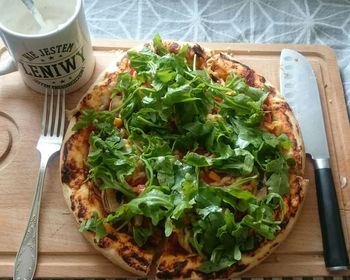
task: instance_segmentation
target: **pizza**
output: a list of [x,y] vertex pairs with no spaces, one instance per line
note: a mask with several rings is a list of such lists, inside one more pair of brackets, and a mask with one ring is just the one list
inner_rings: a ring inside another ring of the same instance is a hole
[[114,62],[101,74],[69,115],[69,123],[61,152],[61,178],[64,197],[84,236],[99,251],[117,265],[140,276],[155,276],[159,279],[221,279],[236,276],[252,268],[268,256],[286,237],[294,225],[303,204],[308,182],[304,177],[305,156],[301,133],[291,110],[283,97],[263,76],[237,60],[229,53],[218,53],[196,44],[163,41],[157,34],[152,41],[142,46],[117,55]]

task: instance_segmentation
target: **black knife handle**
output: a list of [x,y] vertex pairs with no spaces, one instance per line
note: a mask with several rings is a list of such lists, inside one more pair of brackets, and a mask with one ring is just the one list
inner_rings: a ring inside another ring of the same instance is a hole
[[318,205],[322,236],[325,262],[327,269],[332,272],[339,271],[343,271],[349,269],[349,261],[344,237],[342,228],[342,224],[339,211],[339,207],[331,169],[329,164],[329,160],[324,159],[322,160],[314,160],[316,185]]

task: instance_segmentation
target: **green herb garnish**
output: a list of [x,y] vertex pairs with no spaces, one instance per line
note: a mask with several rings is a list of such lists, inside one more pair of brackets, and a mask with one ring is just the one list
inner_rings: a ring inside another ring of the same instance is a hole
[[[199,269],[205,273],[214,272],[232,265],[240,260],[242,253],[253,250],[264,240],[274,239],[283,219],[283,195],[289,194],[288,170],[293,161],[285,155],[285,150],[290,148],[290,143],[286,135],[276,136],[260,128],[264,113],[262,105],[268,94],[268,88],[250,88],[241,77],[230,75],[223,84],[215,83],[204,70],[194,68],[186,62],[187,45],[176,54],[168,53],[158,35],[152,40],[156,52],[145,46],[140,52],[132,51],[128,53],[131,67],[136,71],[136,76],[129,73],[120,74],[112,94],[113,99],[118,93],[123,95],[123,104],[109,112],[84,111],[74,128],[94,127],[89,140],[91,150],[88,157],[89,177],[101,189],[113,187],[124,200],[116,212],[104,218],[93,217],[81,224],[81,230],[93,230],[99,237],[106,233],[103,229],[103,222],[109,223],[119,230],[129,230],[139,247],[145,245],[156,229],[162,228],[165,237],[170,236],[174,229],[189,229],[191,233],[189,242],[194,250],[206,260]],[[211,171],[239,178],[228,186],[215,187],[201,178],[202,174]],[[126,179],[141,168],[145,173],[147,183],[143,192],[137,195]],[[254,193],[240,188],[245,184],[256,184],[255,188],[265,187],[268,195],[259,199]],[[121,117],[129,143],[122,137],[120,129],[114,126],[114,117]]]

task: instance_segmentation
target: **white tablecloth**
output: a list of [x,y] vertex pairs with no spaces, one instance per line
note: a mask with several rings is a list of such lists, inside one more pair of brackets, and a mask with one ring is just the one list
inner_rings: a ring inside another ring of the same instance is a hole
[[350,112],[350,0],[344,0],[192,0],[84,0],[87,19],[92,37],[101,38],[130,39],[150,39],[157,33],[166,38],[191,41],[240,42],[261,43],[286,43],[309,44],[322,44],[332,47],[336,52],[346,97],[348,112]]

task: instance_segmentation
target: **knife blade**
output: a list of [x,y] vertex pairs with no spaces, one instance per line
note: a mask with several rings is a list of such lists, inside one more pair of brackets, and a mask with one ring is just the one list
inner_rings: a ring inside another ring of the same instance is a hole
[[327,139],[323,116],[321,103],[316,78],[311,66],[305,57],[296,51],[288,49],[283,49],[281,53],[280,62],[280,82],[281,94],[285,97],[293,112],[299,124],[303,138],[306,153],[311,155],[313,162],[315,173],[316,188],[324,254],[326,268],[331,272],[348,270],[349,266],[349,262],[342,226],[336,192],[332,175]]

